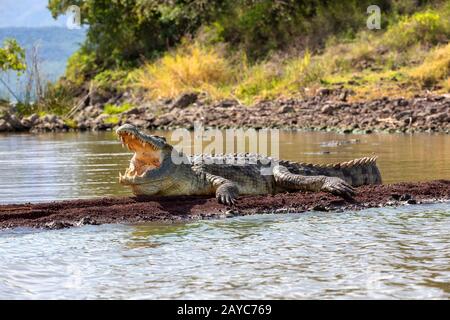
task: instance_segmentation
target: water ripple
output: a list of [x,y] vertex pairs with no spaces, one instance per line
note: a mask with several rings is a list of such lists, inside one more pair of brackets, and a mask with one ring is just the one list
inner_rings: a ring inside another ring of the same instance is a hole
[[412,206],[330,214],[315,213],[242,217],[224,220],[169,224],[114,225],[92,226],[56,231],[8,230],[0,232],[0,298],[102,298],[143,299],[239,298],[264,299],[361,298],[450,299],[450,203],[424,206]]

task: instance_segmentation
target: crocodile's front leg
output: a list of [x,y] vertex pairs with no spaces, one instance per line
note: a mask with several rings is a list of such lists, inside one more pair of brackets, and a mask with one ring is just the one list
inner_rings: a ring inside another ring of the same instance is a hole
[[197,174],[200,179],[204,182],[208,183],[213,189],[217,198],[218,202],[230,206],[235,204],[237,199],[239,195],[239,190],[237,185],[232,181],[223,177],[211,174],[207,172],[201,167],[192,168]]
[[351,198],[355,193],[355,189],[343,180],[337,177],[321,176],[305,176],[291,173],[286,167],[280,165],[276,165],[273,170],[274,178],[277,185],[290,190],[315,191],[323,191],[346,198]]

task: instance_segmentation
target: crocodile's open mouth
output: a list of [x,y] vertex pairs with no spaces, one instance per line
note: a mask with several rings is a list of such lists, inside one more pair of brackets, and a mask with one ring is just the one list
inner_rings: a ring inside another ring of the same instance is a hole
[[122,183],[123,178],[133,178],[137,176],[144,176],[146,172],[160,167],[161,161],[161,149],[153,143],[149,139],[145,139],[134,133],[126,130],[116,131],[123,146],[134,152],[133,156],[128,167],[123,175],[119,173],[119,179]]

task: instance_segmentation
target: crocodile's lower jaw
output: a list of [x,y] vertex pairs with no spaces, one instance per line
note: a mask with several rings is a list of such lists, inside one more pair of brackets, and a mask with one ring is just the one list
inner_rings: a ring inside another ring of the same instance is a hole
[[119,182],[125,184],[132,184],[136,177],[143,177],[148,171],[156,169],[160,167],[161,159],[161,151],[155,147],[150,143],[147,143],[136,137],[130,133],[124,133],[119,136],[123,146],[135,153],[131,160],[129,165],[124,174],[119,173]]

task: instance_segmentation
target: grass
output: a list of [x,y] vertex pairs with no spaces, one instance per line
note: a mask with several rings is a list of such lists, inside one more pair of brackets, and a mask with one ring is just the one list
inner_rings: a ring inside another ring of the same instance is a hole
[[337,37],[328,39],[326,47],[320,52],[313,54],[307,51],[294,54],[279,56],[275,55],[265,60],[250,64],[240,52],[233,53],[203,46],[197,42],[182,45],[155,61],[146,63],[137,78],[137,86],[147,91],[149,99],[173,97],[185,92],[205,92],[214,99],[235,98],[247,104],[252,104],[260,100],[314,93],[316,88],[342,86],[352,90],[355,94],[349,99],[362,100],[387,96],[409,96],[423,89],[449,90],[450,84],[450,44],[450,5],[446,4],[438,9],[427,9],[408,16],[402,16],[384,31],[373,31],[363,30],[350,40]]
[[159,98],[174,97],[186,91],[209,91],[213,88],[220,88],[233,80],[234,75],[234,71],[227,60],[215,48],[207,48],[195,43],[193,44],[185,44],[174,51],[166,54],[157,62],[146,64],[138,77],[139,85],[148,90],[149,98]]
[[70,128],[72,129],[76,129],[77,127],[77,121],[72,119],[65,119],[64,121],[65,125],[66,125]]
[[421,65],[417,67],[412,69],[410,73],[412,80],[418,83],[422,87],[428,88],[432,88],[437,85],[441,87],[448,88],[450,77],[450,43],[445,46],[436,48],[430,54],[424,61]]
[[119,120],[120,120],[118,116],[116,115],[112,115],[110,116],[104,120],[104,123],[108,124],[112,124],[114,125],[118,124]]
[[110,115],[116,115],[124,112],[127,111],[132,108],[132,105],[128,103],[123,103],[125,104],[119,105],[106,104],[104,107],[104,113]]

